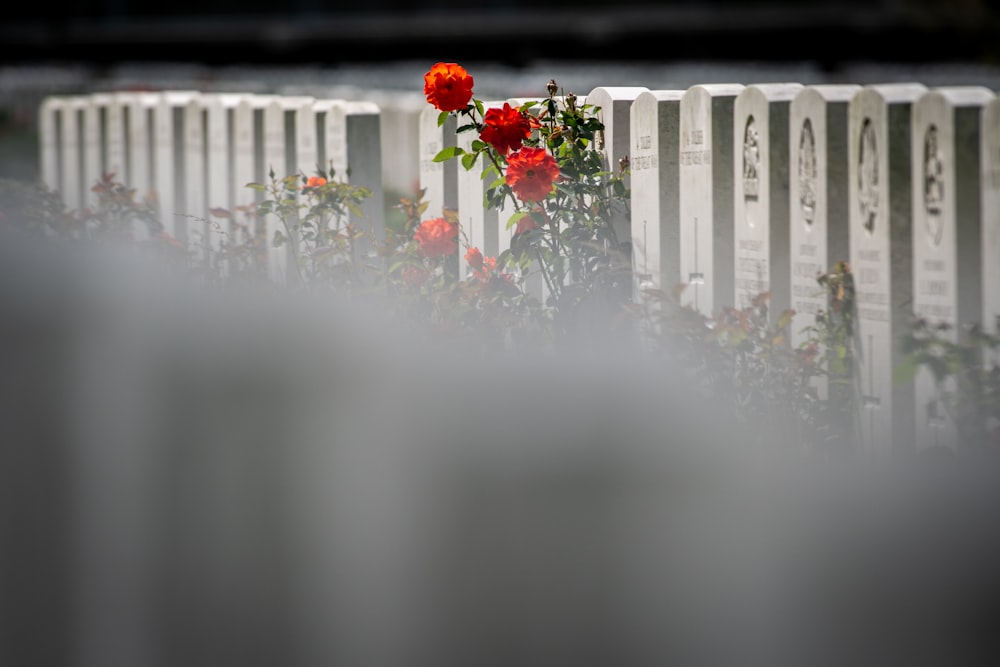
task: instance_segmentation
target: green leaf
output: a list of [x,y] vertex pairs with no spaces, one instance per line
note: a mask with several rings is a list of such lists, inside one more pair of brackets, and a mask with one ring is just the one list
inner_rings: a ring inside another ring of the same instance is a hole
[[894,383],[903,384],[911,383],[914,379],[919,369],[920,365],[915,357],[911,356],[904,358],[893,370],[893,379]]
[[450,114],[451,113],[447,111],[443,111],[439,113],[437,120],[437,126],[440,127],[445,123]]
[[479,153],[466,153],[462,158],[462,165],[466,170],[470,170],[475,164],[479,156]]
[[518,211],[513,214],[510,218],[506,224],[506,229],[511,229],[523,218],[530,214],[526,211]]
[[451,146],[445,148],[438,152],[432,160],[434,162],[442,162],[460,155],[464,155],[465,151],[461,147],[455,146]]
[[275,230],[274,235],[272,241],[272,246],[276,248],[283,246],[286,239],[283,233],[279,230]]

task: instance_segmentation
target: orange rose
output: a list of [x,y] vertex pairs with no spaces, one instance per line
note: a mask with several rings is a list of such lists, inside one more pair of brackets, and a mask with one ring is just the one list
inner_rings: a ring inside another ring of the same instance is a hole
[[452,254],[456,252],[458,246],[456,241],[458,234],[458,225],[448,221],[442,217],[438,217],[422,222],[414,234],[414,239],[418,242],[421,253],[426,257],[434,257]]
[[502,108],[492,108],[486,111],[484,118],[484,127],[480,134],[480,139],[491,145],[500,153],[505,155],[511,151],[521,148],[523,140],[530,136],[532,128],[527,115],[505,102]]
[[505,180],[520,200],[527,202],[543,200],[552,190],[553,183],[559,175],[559,166],[555,159],[544,148],[525,147],[509,156],[507,172]]
[[312,176],[308,178],[306,183],[306,187],[319,187],[325,185],[327,182],[325,178],[317,176]]
[[472,97],[474,80],[463,67],[454,63],[438,62],[425,75],[424,93],[428,102],[440,111],[458,111],[464,109]]

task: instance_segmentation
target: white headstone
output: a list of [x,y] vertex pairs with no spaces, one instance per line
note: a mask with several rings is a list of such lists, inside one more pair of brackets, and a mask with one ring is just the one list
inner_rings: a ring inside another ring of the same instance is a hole
[[[258,173],[258,159],[256,145],[255,115],[256,103],[252,94],[239,99],[232,113],[233,171],[233,207],[243,207],[251,205],[264,198],[261,194],[247,187],[251,183],[264,183],[262,172]],[[235,238],[235,242],[245,242],[247,238]],[[252,235],[252,230],[247,231]]]
[[206,203],[207,186],[206,173],[206,145],[205,140],[204,109],[200,94],[191,98],[184,107],[182,117],[183,140],[181,170],[183,206],[180,210],[184,215],[184,241],[197,257],[203,259],[208,256],[208,243],[207,227],[208,213]]
[[[316,174],[319,163],[319,155],[317,117],[315,107],[316,99],[310,96],[279,96],[276,101],[280,105],[284,135],[284,167],[280,174],[276,172],[277,177],[295,176],[298,187],[303,186],[303,179]],[[298,217],[289,220],[290,225],[288,229],[281,229],[287,238],[285,250],[287,266],[285,279],[291,279],[299,275],[295,263],[299,261],[300,245],[300,235],[297,227]],[[298,202],[298,194],[291,196]]]
[[[983,108],[995,97],[988,88],[976,86],[934,88],[914,101],[912,113],[912,190],[913,313],[933,325],[943,324],[950,328],[941,333],[954,342],[966,342],[960,328],[982,321],[982,274],[981,158]],[[927,368],[921,368],[914,380],[916,431],[916,447],[921,448],[934,445],[956,446],[957,430],[936,390],[933,376]],[[952,384],[945,388],[953,391],[957,388]]]
[[83,152],[83,115],[89,99],[84,96],[71,96],[62,100],[59,126],[62,152],[60,181],[62,198],[67,209],[71,211],[82,209],[85,200],[84,193],[89,190],[89,185],[85,190],[82,160]]
[[740,92],[734,104],[734,145],[738,147],[734,173],[734,251],[735,307],[742,308],[749,306],[754,298],[765,292],[771,293],[768,305],[770,318],[773,323],[790,304],[789,239],[789,115],[791,101],[804,86],[797,83],[766,83],[750,85]]
[[135,189],[137,199],[141,201],[155,194],[154,169],[154,154],[153,115],[160,97],[154,93],[131,93],[122,95],[122,100],[125,123],[126,151],[126,176],[128,185]]
[[[261,158],[259,168],[262,172],[263,182],[269,189],[272,185],[272,180],[279,181],[286,176],[291,175],[288,170],[286,143],[285,109],[278,95],[259,95],[254,97],[255,111],[255,144]],[[283,284],[287,281],[289,265],[288,257],[290,243],[285,243],[276,247],[274,241],[278,232],[288,238],[288,233],[280,219],[272,214],[264,217],[265,242],[267,250],[268,275],[273,281]]]
[[454,159],[441,162],[433,162],[434,158],[442,149],[455,146],[457,141],[457,123],[454,115],[449,115],[442,125],[438,126],[439,110],[428,104],[420,115],[419,135],[420,139],[420,164],[419,177],[420,187],[425,190],[424,200],[428,206],[423,216],[424,220],[443,216],[443,209],[457,209],[457,171],[460,164]]
[[[982,319],[984,330],[995,335],[1000,335],[1000,97],[996,97],[983,108],[982,135],[983,146],[981,150],[983,187],[982,194],[982,252],[983,308]],[[992,360],[1000,365],[1000,355]]]
[[420,115],[429,104],[421,93],[410,95],[394,91],[376,91],[368,95],[367,99],[377,105],[380,111],[379,124],[379,131],[381,142],[381,162],[383,169],[382,179],[384,190],[394,199],[393,203],[401,196],[412,198],[416,189],[419,185],[419,167],[420,159],[419,137]]
[[684,90],[656,90],[640,92],[630,108],[631,229],[632,262],[636,302],[642,299],[642,290],[647,288],[670,291],[681,282],[680,271],[679,169],[680,105]]
[[182,172],[184,137],[183,129],[186,106],[199,94],[195,91],[167,91],[159,94],[158,103],[154,111],[154,174],[155,188],[159,217],[165,233],[183,242],[186,226],[182,215],[186,213],[183,195],[184,181],[178,177]]
[[91,190],[101,180],[106,171],[106,147],[104,139],[106,130],[105,122],[108,108],[111,104],[112,96],[106,93],[96,93],[87,97],[87,103],[84,108],[83,121],[83,171],[84,201],[85,205],[93,209],[97,203],[97,194]]
[[47,96],[39,106],[38,117],[39,151],[39,172],[41,181],[48,190],[55,192],[60,192],[60,159],[61,153],[59,125],[64,106],[64,98],[59,96]]
[[[460,226],[460,277],[466,279],[471,271],[468,263],[464,261],[465,246],[478,248],[485,257],[498,257],[500,250],[500,217],[497,209],[485,206],[485,194],[491,182],[497,178],[496,172],[485,173],[492,163],[483,154],[469,170],[459,165],[458,172],[458,207]],[[458,134],[457,145],[467,152],[471,152],[472,143],[480,138],[477,131],[467,131]],[[484,113],[493,108],[503,108],[504,101],[483,101]],[[504,249],[509,247],[509,234]]]
[[893,373],[900,360],[898,340],[908,329],[912,312],[911,173],[911,108],[917,98],[927,90],[919,83],[868,84],[853,97],[849,105],[848,139],[849,225],[850,260],[856,291],[856,350],[858,364],[856,380],[860,443],[866,453],[878,459],[888,459],[895,446],[913,449],[913,385],[894,382]]
[[[115,173],[115,179],[134,190],[135,201],[141,205],[152,193],[153,187],[151,174],[153,156],[151,134],[152,113],[159,97],[151,93],[116,92],[109,117],[108,156],[109,170]],[[134,238],[141,240],[148,239],[149,229],[146,221],[137,217],[133,222],[132,231]],[[117,111],[118,119],[114,117]]]
[[[641,92],[649,92],[647,87],[615,87],[597,86],[586,95],[585,103],[599,108],[597,115],[604,125],[603,137],[597,141],[597,149],[603,152],[607,170],[614,174],[618,173],[621,159],[629,157],[631,134],[630,128],[631,116],[631,105]],[[627,250],[631,241],[631,222],[629,214],[624,210],[614,212],[612,223],[619,245]],[[630,178],[627,173],[624,180],[626,187],[630,187]]]
[[288,152],[286,160],[288,175],[297,174],[306,178],[316,174],[319,163],[318,133],[315,104],[315,98],[308,96],[280,97],[285,110],[287,145]]
[[790,332],[792,347],[797,347],[807,339],[804,329],[815,323],[817,312],[829,308],[826,291],[817,281],[817,275],[830,271],[838,261],[848,261],[848,157],[847,142],[848,106],[851,99],[860,89],[859,85],[850,84],[808,85],[796,95],[790,104],[789,229],[791,287],[791,308],[795,311]]
[[682,97],[680,107],[679,201],[680,209],[680,282],[686,286],[681,295],[681,303],[710,316],[722,308],[734,305],[733,258],[734,147],[733,116],[735,99],[743,89],[744,85],[720,83],[690,86]]
[[[234,175],[235,159],[235,117],[237,106],[248,97],[240,94],[216,93],[203,96],[205,116],[206,166],[206,205],[209,211],[207,235],[209,247],[213,256],[219,260],[218,269],[225,272],[229,266],[219,254],[224,245],[234,244],[234,233],[230,218],[211,215],[211,209],[222,209],[231,212],[237,204],[236,193],[250,181],[237,182]],[[252,162],[252,156],[247,159]]]
[[[231,98],[227,97],[222,100],[225,108],[231,103],[232,107],[226,109],[228,154],[229,164],[228,209],[234,214],[228,222],[219,220],[220,230],[226,235],[225,239],[228,247],[242,247],[250,242],[255,232],[252,226],[255,222],[247,218],[243,211],[256,202],[261,194],[247,187],[248,183],[257,182],[256,171],[256,160],[254,142],[254,103],[250,94],[242,94]],[[223,271],[232,270],[233,266],[230,262],[223,265]]]
[[105,148],[105,158],[104,169],[105,173],[114,174],[113,178],[118,182],[131,186],[128,180],[126,147],[127,143],[125,119],[125,104],[128,98],[128,94],[118,93],[112,93],[109,97],[105,112],[103,125],[104,129],[103,140]]
[[[362,217],[350,216],[350,223],[363,230],[377,240],[384,238],[385,220],[385,199],[383,181],[381,114],[378,105],[369,101],[337,100],[318,100],[316,106],[320,135],[318,162],[328,171],[331,166],[335,171],[335,177],[356,187],[363,187],[371,191],[371,196],[361,204]],[[366,240],[361,252],[368,253],[370,249]]]

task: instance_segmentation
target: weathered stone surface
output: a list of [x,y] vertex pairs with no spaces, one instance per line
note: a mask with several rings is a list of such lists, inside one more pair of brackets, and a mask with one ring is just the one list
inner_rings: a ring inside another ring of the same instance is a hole
[[682,97],[680,111],[680,146],[679,150],[680,206],[680,282],[686,286],[681,295],[681,301],[707,315],[734,304],[733,271],[733,186],[734,170],[733,109],[736,97],[744,88],[743,84],[720,83],[691,86]]
[[856,286],[858,374],[856,378],[860,439],[869,454],[878,459],[890,457],[894,449],[907,452],[913,448],[913,383],[894,382],[893,374],[900,361],[898,339],[909,330],[912,311],[912,291],[911,110],[913,104],[927,89],[920,83],[868,84],[852,98],[849,107],[848,139],[849,163],[850,262]]
[[765,83],[750,85],[740,92],[734,103],[733,142],[738,154],[734,166],[734,305],[738,308],[748,307],[757,296],[769,293],[769,316],[773,323],[790,305],[789,240],[789,110],[791,101],[803,86],[798,83]]

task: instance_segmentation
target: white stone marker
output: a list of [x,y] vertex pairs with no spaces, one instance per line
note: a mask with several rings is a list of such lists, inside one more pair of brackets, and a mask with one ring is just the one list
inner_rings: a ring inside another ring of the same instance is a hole
[[83,155],[83,114],[88,102],[87,96],[70,96],[62,100],[59,126],[60,130],[62,155],[60,166],[61,170],[60,183],[62,197],[67,210],[76,211],[84,207],[85,195],[82,159]]
[[[640,93],[650,91],[645,87],[613,87],[597,86],[586,95],[585,103],[600,108],[597,115],[604,125],[603,138],[598,140],[596,148],[603,152],[607,170],[614,174],[618,173],[620,160],[629,156],[631,136],[630,126],[631,118],[631,106]],[[631,232],[631,221],[628,213],[622,209],[613,216],[612,224],[620,247],[630,252]],[[626,187],[630,187],[630,176],[626,175],[624,180]],[[578,104],[584,103],[578,100]]]
[[681,295],[681,303],[710,316],[722,308],[734,305],[733,260],[734,143],[733,120],[735,98],[744,88],[743,84],[719,83],[692,86],[685,91],[680,104],[679,202],[680,210],[680,282],[686,286]]
[[[120,155],[115,147],[109,144],[108,157],[110,165],[120,164],[121,168],[113,168],[117,179],[133,190],[135,201],[141,205],[155,193],[152,177],[153,164],[152,116],[159,99],[155,93],[116,92],[114,96],[120,112],[120,130],[121,142]],[[133,222],[131,231],[136,240],[146,240],[150,236],[147,221],[137,218]]]
[[631,235],[634,299],[638,302],[643,299],[643,290],[647,288],[670,291],[680,282],[680,219],[679,188],[680,105],[684,90],[655,90],[640,92],[630,108]]
[[[913,313],[933,325],[942,324],[951,327],[943,334],[953,342],[966,342],[960,328],[981,322],[983,302],[981,265],[983,236],[981,206],[981,157],[983,108],[994,98],[992,91],[982,86],[936,87],[921,95],[913,104],[911,142],[913,189],[912,193]],[[918,449],[934,445],[956,445],[957,429],[935,390],[933,376],[927,368],[921,368],[914,380],[916,431],[916,445]],[[948,388],[953,391],[957,388],[951,383]]]
[[[254,106],[255,154],[260,157],[257,169],[262,180],[258,181],[265,184],[269,190],[272,185],[272,179],[279,181],[289,175],[287,162],[285,116],[284,108],[278,95],[255,95],[252,101]],[[270,279],[283,285],[287,280],[289,264],[289,242],[276,247],[274,243],[278,231],[287,237],[287,231],[276,215],[271,214],[264,217],[264,240],[267,250],[267,266]]]
[[199,93],[195,91],[166,91],[160,94],[154,113],[154,177],[158,216],[164,228],[164,232],[184,243],[186,230],[185,219],[177,216],[186,213],[183,195],[184,179],[178,176],[182,173],[184,138],[183,129],[186,109],[189,103],[196,98]]
[[191,98],[184,107],[182,117],[183,144],[181,170],[183,205],[180,211],[185,214],[184,241],[199,259],[205,259],[209,253],[207,229],[208,212],[206,202],[207,187],[206,172],[206,155],[204,107],[199,94]]
[[[381,111],[376,103],[368,101],[338,100],[318,100],[315,105],[320,136],[317,161],[328,171],[331,166],[335,171],[335,178],[356,187],[364,187],[371,191],[372,195],[361,204],[362,217],[350,216],[349,222],[372,236],[377,241],[384,239],[385,221],[385,205],[383,179],[381,122]],[[360,245],[361,254],[367,258],[373,250],[366,237]]]
[[122,109],[125,120],[125,171],[129,186],[135,189],[136,199],[141,201],[155,194],[156,185],[153,179],[153,114],[159,101],[159,95],[155,93],[122,93]]
[[454,115],[449,115],[443,125],[438,126],[437,122],[440,111],[428,104],[420,115],[419,135],[420,139],[420,161],[419,178],[420,188],[425,190],[424,200],[428,205],[422,219],[425,220],[442,216],[444,209],[458,209],[457,191],[457,171],[460,163],[453,159],[434,163],[433,158],[443,149],[457,145],[457,123]]
[[121,93],[112,93],[107,104],[103,120],[103,141],[105,149],[105,158],[104,169],[105,173],[113,174],[115,180],[128,186],[132,186],[127,180],[127,159],[126,150],[127,142],[125,120],[125,105],[128,95]]
[[848,106],[851,99],[860,89],[859,85],[849,84],[808,85],[795,96],[790,105],[789,136],[790,151],[789,174],[791,306],[795,311],[790,332],[792,346],[797,347],[809,337],[802,330],[815,323],[816,312],[829,308],[826,291],[817,281],[817,275],[830,271],[838,261],[848,261],[848,152],[847,148]]
[[740,92],[734,104],[734,145],[738,148],[734,169],[734,253],[735,307],[746,308],[756,296],[770,291],[768,307],[770,322],[775,322],[790,305],[789,237],[789,114],[791,101],[803,87],[800,83],[766,83],[749,85]]
[[860,444],[867,454],[878,460],[888,459],[896,447],[911,451],[913,444],[913,384],[894,383],[893,373],[900,359],[898,340],[909,328],[912,304],[911,181],[911,112],[913,103],[927,88],[919,83],[868,84],[853,97],[849,105],[848,139],[849,159],[849,232],[850,260],[856,291],[857,316],[856,351],[858,362],[856,379]]
[[[263,199],[265,195],[247,187],[251,182],[264,183],[263,169],[258,170],[258,158],[256,144],[255,110],[258,105],[255,94],[240,98],[232,112],[233,158],[233,207],[249,206]],[[242,243],[250,239],[236,235],[233,242]],[[246,232],[248,236],[253,236],[253,230],[249,228]]]
[[[141,201],[155,195],[154,168],[154,158],[153,115],[159,101],[159,95],[155,93],[131,93],[122,95],[123,112],[125,125],[126,152],[126,176],[128,185],[135,189],[137,200]],[[144,235],[146,230],[142,229]]]
[[[982,319],[984,330],[995,335],[1000,334],[1000,97],[996,97],[983,108],[981,160],[982,164],[982,235],[982,280],[983,306]],[[991,360],[983,360],[1000,364],[1000,353]]]
[[[217,93],[203,96],[205,117],[206,165],[206,206],[209,212],[207,230],[209,248],[212,256],[218,260],[217,268],[224,273],[228,270],[228,264],[219,256],[224,246],[234,243],[234,231],[229,218],[213,216],[211,209],[222,209],[232,212],[238,201],[235,194],[253,177],[239,183],[235,177],[235,136],[236,126],[235,121],[236,109],[248,96],[241,94]],[[252,152],[247,159],[252,163]]]
[[[499,212],[494,208],[486,208],[485,203],[485,196],[489,186],[497,177],[495,170],[488,175],[484,174],[491,165],[489,158],[482,154],[470,170],[458,165],[458,207],[460,226],[459,272],[462,279],[467,278],[471,272],[469,265],[464,259],[465,246],[478,248],[485,257],[498,257],[500,250],[500,231]],[[472,130],[458,134],[457,145],[467,152],[471,152],[472,143],[479,139],[479,133]],[[483,101],[484,114],[493,108],[501,109],[505,101]],[[505,249],[509,247],[509,233],[507,234]],[[516,105],[508,101],[511,107]]]
[[111,103],[112,97],[107,93],[96,93],[88,96],[87,101],[83,114],[83,201],[86,206],[92,209],[96,208],[98,197],[91,189],[101,181],[103,176],[106,172],[106,148],[104,139],[107,110]]
[[[297,176],[296,184],[301,187],[303,183],[302,178],[315,175],[319,160],[317,121],[315,107],[315,98],[308,96],[280,96],[276,99],[279,105],[284,129],[284,167],[278,177]],[[287,238],[286,249],[286,280],[297,278],[298,274],[296,263],[301,252],[299,235],[296,226],[297,218],[290,220],[292,228],[282,230]],[[292,197],[298,201],[300,195],[296,194]]]
[[41,181],[47,189],[58,194],[61,190],[60,179],[60,161],[62,152],[60,144],[60,123],[64,108],[64,97],[51,95],[44,98],[39,107],[38,116],[39,150],[39,172]]
[[318,131],[315,105],[317,100],[310,96],[284,96],[280,98],[284,108],[286,133],[286,167],[288,175],[297,174],[307,178],[316,174],[319,163]]
[[413,197],[415,187],[419,187],[419,164],[420,160],[419,137],[420,115],[429,104],[422,93],[404,94],[399,91],[372,91],[366,95],[366,100],[375,103],[380,110],[379,127],[381,146],[382,181],[385,191],[393,196]]

